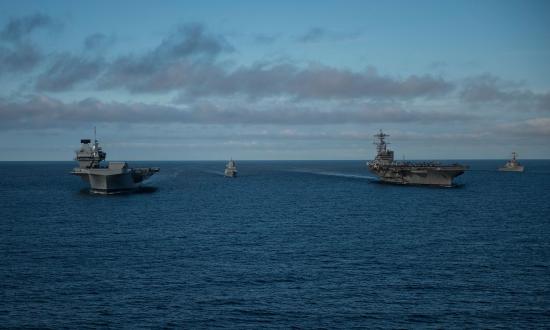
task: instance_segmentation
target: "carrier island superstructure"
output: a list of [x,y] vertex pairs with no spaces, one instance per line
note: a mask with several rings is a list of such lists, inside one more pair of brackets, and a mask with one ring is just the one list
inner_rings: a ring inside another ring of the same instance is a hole
[[377,154],[374,160],[366,163],[370,171],[377,175],[382,182],[398,184],[446,186],[452,186],[454,178],[464,173],[467,168],[466,166],[457,164],[447,165],[440,164],[436,162],[424,162],[394,161],[394,151],[388,149],[386,139],[389,135],[384,133],[380,130],[378,134],[374,135],[377,149]]
[[106,154],[99,145],[98,141],[94,138],[93,144],[90,139],[81,139],[81,144],[80,149],[76,151],[76,156],[75,160],[79,162],[79,167],[74,168],[71,172],[71,174],[81,177],[82,180],[89,183],[90,187],[90,192],[101,194],[112,194],[135,191],[143,181],[159,171],[159,168],[129,168],[127,162],[109,162],[107,166],[104,166],[100,163],[106,158]]

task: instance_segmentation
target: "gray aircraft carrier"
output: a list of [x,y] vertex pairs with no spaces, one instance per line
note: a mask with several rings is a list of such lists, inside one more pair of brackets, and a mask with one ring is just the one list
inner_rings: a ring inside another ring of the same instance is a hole
[[373,137],[377,139],[374,144],[377,146],[377,154],[374,160],[367,163],[369,170],[378,176],[380,181],[390,183],[398,184],[446,186],[452,186],[454,178],[464,173],[467,167],[459,164],[445,165],[434,162],[399,162],[394,160],[394,152],[388,149],[385,139],[390,135],[385,134],[381,131]]
[[112,194],[135,191],[143,181],[159,171],[159,168],[129,168],[127,162],[109,162],[107,167],[102,166],[101,162],[106,159],[106,154],[99,145],[97,140],[92,144],[90,139],[82,139],[80,149],[76,151],[76,156],[75,160],[79,162],[79,167],[74,168],[71,172],[71,174],[81,177],[82,180],[89,183],[91,193],[106,194]]

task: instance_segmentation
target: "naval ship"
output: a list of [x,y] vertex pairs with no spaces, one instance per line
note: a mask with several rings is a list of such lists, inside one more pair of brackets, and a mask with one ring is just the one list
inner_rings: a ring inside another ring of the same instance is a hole
[[408,185],[417,185],[452,186],[454,178],[464,173],[467,167],[459,164],[445,165],[434,162],[413,162],[405,161],[399,162],[394,160],[394,152],[388,149],[385,138],[389,136],[381,131],[377,134],[373,136],[377,139],[374,143],[377,147],[377,154],[374,160],[367,163],[369,170],[378,176],[381,182]]
[[516,152],[512,152],[512,159],[506,162],[506,163],[503,167],[499,168],[499,171],[518,172],[523,172],[524,170],[524,166],[519,163],[516,158],[517,154]]
[[79,167],[74,168],[71,172],[71,174],[81,177],[82,180],[89,183],[90,187],[90,192],[100,194],[113,194],[133,191],[140,187],[140,183],[159,171],[159,168],[129,168],[127,162],[109,162],[107,166],[104,166],[100,163],[106,158],[106,154],[99,145],[98,141],[94,138],[94,143],[89,139],[81,139],[81,145],[80,149],[76,151],[76,156],[75,160],[79,162]]
[[224,174],[227,177],[236,177],[237,175],[237,170],[235,161],[232,158],[227,164],[225,169]]

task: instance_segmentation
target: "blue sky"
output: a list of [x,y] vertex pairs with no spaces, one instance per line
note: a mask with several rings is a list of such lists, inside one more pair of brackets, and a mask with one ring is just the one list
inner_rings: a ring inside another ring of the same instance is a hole
[[550,150],[550,4],[546,1],[321,1],[198,1],[116,1],[0,1],[0,137],[4,142],[0,147],[0,160],[70,160],[80,138],[91,136],[95,125],[109,159],[195,160],[202,159],[369,159],[373,157],[372,135],[380,128],[388,132],[398,158],[423,159],[506,158],[514,149],[523,158],[549,158]]

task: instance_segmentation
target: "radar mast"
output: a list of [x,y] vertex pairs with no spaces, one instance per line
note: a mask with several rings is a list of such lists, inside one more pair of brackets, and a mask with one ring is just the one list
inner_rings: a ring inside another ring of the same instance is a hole
[[374,136],[378,140],[373,143],[374,144],[377,146],[377,153],[379,154],[387,151],[387,144],[390,144],[385,141],[385,138],[390,136],[390,135],[383,133],[381,129],[379,132],[379,133],[374,135]]

